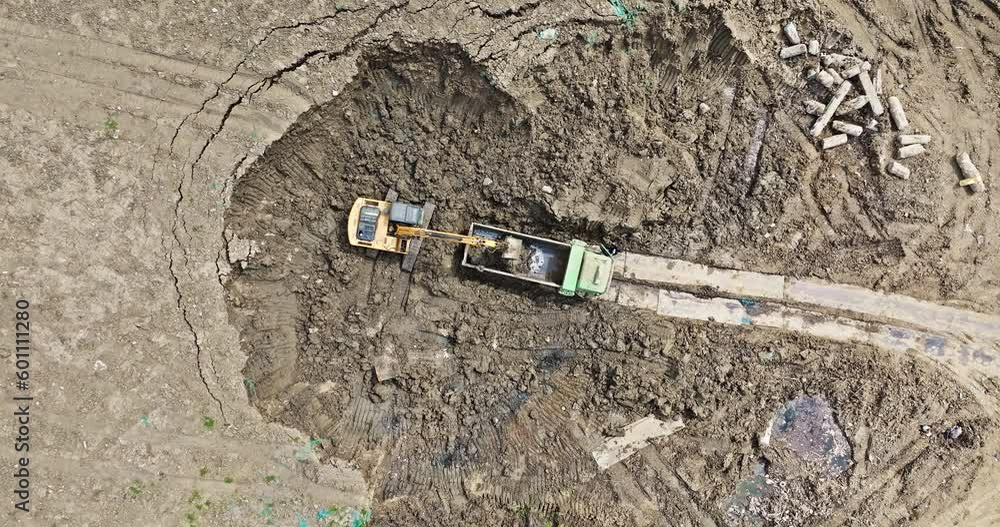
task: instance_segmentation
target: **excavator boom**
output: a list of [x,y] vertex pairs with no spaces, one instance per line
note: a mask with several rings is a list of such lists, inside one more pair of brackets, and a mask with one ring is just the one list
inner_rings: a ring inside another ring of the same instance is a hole
[[493,249],[497,248],[501,245],[497,240],[471,235],[465,235],[402,225],[396,225],[395,236],[403,238],[430,238],[444,240],[471,246]]

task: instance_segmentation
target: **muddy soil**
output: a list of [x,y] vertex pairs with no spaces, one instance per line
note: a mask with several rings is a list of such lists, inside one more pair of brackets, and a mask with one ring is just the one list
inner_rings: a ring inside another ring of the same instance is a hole
[[[244,373],[255,385],[251,400],[267,418],[305,431],[322,442],[324,456],[349,459],[362,468],[374,493],[378,525],[660,525],[673,524],[876,525],[954,517],[953,503],[969,499],[975,483],[996,476],[980,473],[981,461],[998,453],[995,413],[965,388],[944,380],[937,366],[863,347],[849,347],[771,332],[674,323],[598,301],[573,299],[461,269],[456,247],[428,240],[413,274],[400,272],[398,257],[357,250],[346,243],[347,210],[358,196],[379,197],[394,188],[406,202],[437,202],[432,228],[463,233],[473,220],[549,237],[613,243],[625,249],[792,273],[826,269],[826,276],[869,285],[898,283],[916,268],[892,223],[903,212],[928,239],[911,283],[928,298],[954,293],[977,272],[946,257],[952,248],[934,248],[933,204],[969,198],[928,179],[916,179],[905,192],[868,166],[878,154],[877,138],[821,159],[801,146],[799,115],[790,102],[805,95],[794,79],[802,72],[755,59],[755,42],[713,10],[699,8],[685,18],[650,14],[641,23],[569,24],[558,28],[562,39],[549,45],[550,62],[504,84],[455,45],[394,43],[363,53],[356,78],[335,98],[306,112],[236,183],[224,229],[234,267],[225,285],[231,316],[249,358]],[[802,393],[826,398],[851,447],[850,469],[838,474],[790,460],[791,453],[759,440],[778,408]],[[688,428],[606,472],[598,472],[589,453],[601,438],[650,413],[685,420]],[[734,513],[731,505],[740,483],[776,460],[786,460],[769,476],[782,487],[749,510]],[[808,10],[797,18],[802,32],[829,30]],[[945,434],[956,424],[966,432],[956,439]],[[808,217],[817,206],[825,225]]]

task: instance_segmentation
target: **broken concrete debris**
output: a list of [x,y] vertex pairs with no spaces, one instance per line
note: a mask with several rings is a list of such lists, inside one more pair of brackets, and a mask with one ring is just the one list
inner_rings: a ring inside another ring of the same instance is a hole
[[919,155],[924,153],[926,149],[922,146],[924,145],[915,144],[904,146],[899,148],[898,153],[898,159],[905,159]]
[[846,79],[854,78],[861,73],[861,65],[856,65],[848,68],[842,71],[842,77]]
[[826,108],[826,105],[818,101],[814,100],[805,100],[804,103],[804,107],[805,113],[811,115],[818,116],[822,115]]
[[909,124],[900,100],[894,96],[889,96],[888,101],[890,115],[898,130],[902,131],[908,128]]
[[925,144],[929,143],[931,139],[931,135],[911,134],[902,134],[897,137],[897,140],[900,146],[904,146],[914,144]]
[[836,112],[836,115],[843,115],[862,109],[867,103],[867,96],[862,95],[843,102]]
[[794,22],[788,22],[784,27],[784,33],[789,43],[793,45],[797,45],[801,42],[796,26]]
[[887,170],[890,174],[900,178],[904,180],[908,179],[910,175],[910,171],[907,167],[896,161],[892,161],[887,168]]
[[831,89],[834,85],[834,79],[832,75],[825,70],[820,70],[816,75],[816,79],[824,86]]
[[850,136],[859,136],[863,132],[863,128],[860,126],[842,121],[832,121],[832,128],[837,131],[842,132]]
[[787,59],[799,56],[807,52],[807,46],[804,44],[798,44],[783,48],[779,53],[780,58]]
[[606,438],[603,444],[592,452],[592,456],[601,470],[605,470],[632,455],[649,444],[652,439],[670,435],[683,428],[684,424],[680,418],[669,422],[656,419],[652,414],[626,426],[622,436]]
[[846,144],[848,140],[848,135],[844,133],[824,138],[822,146],[824,150],[829,149]]
[[822,115],[817,119],[810,132],[814,137],[818,137],[832,118],[840,104],[852,89],[852,85],[848,81],[844,81],[839,87],[833,97],[827,105],[826,109]]
[[981,174],[976,166],[972,162],[968,153],[963,151],[956,156],[956,161],[963,175],[963,179],[960,181],[960,185],[970,187],[972,191],[977,193],[982,192],[985,188]]
[[884,111],[883,107],[879,99],[868,72],[862,71],[859,75],[863,90],[865,94],[868,98],[868,102],[871,108],[873,115],[880,116]]
[[874,80],[874,85],[876,93],[879,95],[883,94],[882,71],[881,67],[876,70]]
[[808,44],[808,53],[815,56],[819,54],[820,50],[820,43],[816,40],[810,40]]
[[827,71],[833,79],[835,84],[838,85],[842,84],[844,81],[843,77],[833,68],[829,68],[825,71]]

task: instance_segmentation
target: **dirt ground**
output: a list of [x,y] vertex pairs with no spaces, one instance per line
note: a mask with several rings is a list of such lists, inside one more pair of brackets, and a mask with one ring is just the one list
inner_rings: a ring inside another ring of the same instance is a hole
[[[557,239],[576,238],[723,267],[819,278],[904,294],[989,313],[1000,313],[1000,222],[992,197],[1000,149],[1000,8],[991,0],[971,2],[556,2],[183,3],[81,2],[9,4],[0,19],[0,199],[5,209],[0,262],[3,311],[24,297],[33,305],[32,511],[29,515],[4,507],[4,525],[601,525],[992,525],[1000,522],[994,491],[1000,482],[1000,379],[960,376],[925,358],[769,331],[680,322],[593,299],[570,299],[462,269],[455,246],[427,241],[412,274],[400,272],[398,257],[350,248],[343,224],[354,199],[395,191],[408,202],[436,201],[433,228],[463,232],[475,220]],[[933,136],[925,155],[906,161],[913,174],[903,181],[882,170],[895,138],[888,121],[844,147],[822,152],[810,138],[801,101],[830,95],[804,76],[816,58],[778,59],[782,24],[790,19],[827,49],[867,57],[883,74],[884,90],[903,99],[913,129]],[[832,410],[837,469],[802,458],[791,440],[769,439],[771,430],[793,433],[790,401],[812,396]],[[590,453],[601,440],[647,414],[684,420],[685,429],[600,472]],[[957,150],[970,151],[988,189],[976,195],[958,186]],[[0,327],[5,380],[14,376],[13,324]],[[0,426],[6,438],[16,435],[10,418]]]

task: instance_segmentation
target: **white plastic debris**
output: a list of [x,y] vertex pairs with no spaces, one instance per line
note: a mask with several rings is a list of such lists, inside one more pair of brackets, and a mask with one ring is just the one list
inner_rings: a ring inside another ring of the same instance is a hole
[[827,105],[826,109],[822,115],[818,118],[810,130],[812,137],[818,137],[832,118],[840,104],[851,90],[852,86],[850,82],[844,81],[838,88],[833,97]]
[[863,132],[863,128],[861,126],[846,122],[842,121],[833,121],[831,126],[835,130],[846,134],[852,136],[859,136]]
[[841,104],[836,113],[838,116],[850,113],[862,109],[867,103],[867,97],[863,95],[856,97],[848,100]]
[[784,27],[784,33],[789,43],[793,45],[797,45],[801,42],[796,26],[794,22],[788,22]]
[[904,146],[914,144],[925,144],[929,143],[931,139],[931,135],[911,134],[902,134],[897,137],[897,140],[900,146]]
[[806,113],[810,115],[818,116],[822,115],[826,108],[826,105],[818,101],[812,100],[807,100],[803,102],[805,114]]
[[820,51],[820,45],[818,40],[810,40],[808,44],[808,53],[811,55],[818,55]]
[[804,44],[798,44],[783,48],[779,53],[780,58],[785,59],[793,58],[799,56],[807,52],[807,46]]
[[923,145],[917,144],[914,144],[905,146],[899,148],[898,153],[898,159],[904,159],[916,156],[924,153],[925,149]]
[[887,170],[890,174],[900,178],[904,180],[908,179],[910,175],[910,171],[907,167],[896,161],[892,161],[887,168]]
[[894,96],[890,96],[888,99],[888,103],[890,115],[898,130],[902,131],[908,128],[909,124],[900,100]]
[[874,116],[879,116],[885,111],[879,99],[868,72],[862,71],[859,76],[865,94],[868,98],[868,103]]
[[973,192],[979,193],[985,190],[985,186],[982,180],[981,174],[977,168],[972,162],[968,153],[963,151],[956,156],[956,161],[962,172],[963,178],[960,182],[960,186],[969,186]]
[[848,134],[837,134],[823,139],[822,148],[825,150],[837,147],[846,144],[848,140]]

